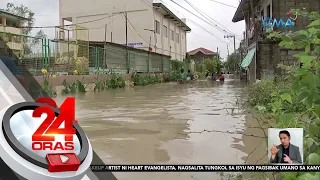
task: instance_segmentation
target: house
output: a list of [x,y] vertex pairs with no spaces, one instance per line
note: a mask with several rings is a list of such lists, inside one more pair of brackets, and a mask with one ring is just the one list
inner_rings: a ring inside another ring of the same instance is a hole
[[[315,11],[320,12],[320,0],[308,0],[310,1],[301,0],[241,0],[232,20],[234,22],[238,22],[244,20],[246,25],[245,40],[244,44],[246,48],[247,54],[242,62],[241,66],[247,69],[249,76],[248,80],[253,81],[268,76],[281,75],[283,72],[276,65],[281,64],[289,65],[294,63],[295,59],[292,55],[298,51],[281,48],[278,45],[279,42],[273,42],[266,39],[266,33],[273,31],[281,31],[288,32],[302,29],[309,23],[306,17],[298,17],[295,21],[293,16],[288,17],[288,12],[292,9],[305,9],[309,12]],[[271,21],[271,25],[265,22]],[[294,26],[290,25],[294,24]]]
[[191,59],[192,59],[196,62],[202,62],[206,59],[208,58],[212,58],[217,57],[218,54],[212,51],[201,47],[202,48],[198,48],[188,52],[189,56],[190,54]]
[[[187,46],[187,39],[186,33],[192,30],[186,25],[185,19],[180,19],[173,13],[162,3],[155,3],[151,0],[121,0],[113,1],[97,0],[93,3],[85,0],[60,0],[59,8],[60,12],[60,27],[58,35],[60,39],[64,39],[68,36],[69,39],[73,39],[82,37],[82,40],[89,41],[111,42],[158,53],[169,56],[173,59],[181,60],[185,59]],[[77,32],[66,35],[66,27],[68,26],[67,21],[70,23],[79,25],[83,28]]]
[[0,9],[0,37],[6,42],[0,42],[0,49],[3,49],[7,47],[11,49],[13,53],[17,55],[18,57],[21,56],[22,50],[23,50],[22,41],[22,30],[20,27],[27,21],[30,19],[27,19],[27,18],[13,14],[2,9]]

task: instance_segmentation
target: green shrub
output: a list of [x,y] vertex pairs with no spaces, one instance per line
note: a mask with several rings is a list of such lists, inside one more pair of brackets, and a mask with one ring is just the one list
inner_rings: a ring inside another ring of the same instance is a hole
[[[320,32],[320,14],[316,12],[308,13],[295,10],[295,12],[303,13],[309,15],[310,23],[305,30],[301,30],[288,34],[281,32],[274,32],[269,35],[268,38],[273,39],[280,39],[279,47],[290,49],[304,49],[304,51],[294,55],[302,66],[291,66],[291,70],[288,74],[287,81],[282,81],[278,83],[272,83],[272,81],[263,81],[258,84],[253,85],[249,91],[249,103],[256,106],[260,110],[263,112],[268,112],[272,116],[276,123],[275,128],[304,128],[304,160],[305,164],[314,165],[318,165],[320,162],[320,136],[319,138],[320,130],[319,128],[320,124],[320,46],[319,42]],[[289,172],[287,173],[280,173],[281,179],[292,180],[319,179],[319,173],[309,172]]]
[[119,88],[124,88],[125,86],[125,82],[124,77],[123,79],[120,75],[116,74],[113,74],[111,78],[106,80],[106,88],[110,88],[114,89]]
[[173,82],[178,80],[181,79],[181,72],[179,71],[173,71],[169,73],[169,77],[168,78],[170,82]]
[[147,76],[142,76],[138,74],[134,74],[132,77],[132,81],[133,81],[135,86],[144,86],[146,85],[160,83],[161,81],[161,80],[159,76],[155,74],[145,75]]
[[262,105],[266,105],[270,103],[271,101],[271,95],[274,91],[275,85],[273,79],[265,79],[267,80],[263,80],[259,83],[253,84],[249,86],[248,91],[248,102],[249,102],[251,106]]

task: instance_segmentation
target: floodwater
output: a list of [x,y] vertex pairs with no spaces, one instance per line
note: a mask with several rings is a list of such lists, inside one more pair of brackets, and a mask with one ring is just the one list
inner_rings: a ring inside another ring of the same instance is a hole
[[[246,85],[238,80],[227,79],[224,83],[201,81],[186,84],[166,83],[126,89],[119,89],[96,93],[92,92],[77,96],[77,107],[76,117],[90,140],[94,149],[103,161],[108,164],[217,164],[237,164],[262,162],[266,151],[263,139],[255,136],[263,136],[263,131],[252,126],[257,126],[253,118],[249,116],[238,102],[246,93]],[[185,180],[194,179],[209,180],[220,179],[219,173],[209,172],[202,173],[198,172],[159,172],[155,173],[125,172],[113,172],[118,180]]]

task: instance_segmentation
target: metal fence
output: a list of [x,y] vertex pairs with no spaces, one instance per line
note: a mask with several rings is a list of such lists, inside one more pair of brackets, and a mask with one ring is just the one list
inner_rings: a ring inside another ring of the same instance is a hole
[[[47,69],[49,71],[54,72],[58,75],[71,74],[74,70],[78,68],[77,60],[81,59],[81,63],[87,62],[86,71],[82,74],[91,74],[93,71],[103,73],[115,72],[116,73],[125,73],[130,71],[145,72],[169,72],[173,70],[171,61],[169,56],[141,51],[141,50],[127,49],[124,47],[107,44],[103,47],[89,46],[88,41],[66,41],[45,39],[28,36],[12,34],[4,32],[0,32],[0,38],[4,40],[4,42],[0,42],[0,51],[6,51],[2,53],[15,58],[17,57],[27,69],[35,75],[40,75],[43,68]],[[190,63],[182,63],[185,69],[194,69]]]

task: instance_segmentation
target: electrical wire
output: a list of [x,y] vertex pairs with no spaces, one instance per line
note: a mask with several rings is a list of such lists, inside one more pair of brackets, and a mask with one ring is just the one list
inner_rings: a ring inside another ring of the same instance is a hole
[[123,14],[122,14],[124,18],[128,21],[129,25],[131,26],[141,39],[146,43],[149,42],[145,40],[138,32],[129,20],[128,18],[125,18]]
[[190,21],[204,30],[208,33],[210,34],[219,40],[223,43],[228,44],[228,43],[224,41],[217,36],[211,32],[204,28],[200,25],[194,21],[190,19],[188,20]]
[[[132,28],[130,24],[129,29],[133,36],[136,41],[138,41],[138,40],[134,34],[132,30]],[[121,16],[124,23],[124,25],[126,20],[125,17],[123,15]]]
[[[205,13],[203,12],[198,8],[187,0],[184,0],[185,2],[200,14],[210,22],[213,24],[215,24],[212,22],[214,22],[221,26],[222,28],[216,26],[218,25],[214,25],[222,31],[227,33],[234,34],[236,33],[233,33],[218,22]],[[225,29],[222,29],[223,28]]]
[[[222,42],[219,42],[215,41],[218,43],[222,43],[226,44],[228,43],[224,41],[215,35],[210,32],[205,28],[191,20],[192,19],[186,19],[192,22],[199,27],[204,30],[208,32],[208,33],[216,38]],[[184,16],[185,16],[185,15],[174,8],[170,7],[173,9]],[[191,13],[194,14],[183,7],[177,4],[179,6]],[[192,31],[190,32],[196,35],[198,35],[192,32]],[[160,0],[162,2],[165,4],[167,3],[164,3],[164,2]]]
[[113,20],[103,26],[95,28],[88,28],[85,30],[91,30],[98,29],[105,28],[105,25],[108,25],[115,21],[120,15],[122,13],[118,14],[114,19],[111,19]]
[[[175,11],[177,11],[175,12],[183,16],[184,17],[186,17],[183,13],[173,7],[170,7],[172,9]],[[200,37],[204,37],[197,34],[193,31],[190,31],[190,33]],[[162,3],[169,7],[169,6],[166,2],[164,2],[161,0],[160,0]],[[203,29],[204,29],[201,25],[200,27]],[[186,18],[187,22],[189,19]],[[217,42],[219,43],[220,43],[222,42]],[[215,35],[214,37],[216,38]],[[214,41],[216,42],[218,41]]]
[[208,0],[210,1],[224,5],[229,7],[236,8],[237,8],[237,7],[227,4],[217,1],[213,0]]
[[[88,21],[86,21],[79,23],[67,25],[63,25],[66,26],[72,26],[82,24],[91,23],[89,22],[94,22],[109,18],[115,16],[117,14],[119,14],[120,13],[118,13],[117,13],[113,14],[109,16],[101,18]],[[35,27],[15,27],[18,28],[56,28],[60,26],[37,26]],[[121,15],[122,12],[120,12]]]
[[[172,7],[169,8],[171,8],[183,16],[186,17],[184,14],[178,10]],[[195,25],[208,32],[205,28],[198,24],[194,23]],[[202,37],[203,39],[203,36],[201,36],[192,31],[190,33],[195,35],[199,37]],[[221,41],[215,41],[213,42],[219,43],[221,43],[226,44],[226,43],[224,40],[222,43],[220,38],[219,40]],[[218,37],[214,35],[215,34],[209,33],[211,35],[216,38]],[[187,21],[195,22],[190,19],[188,19],[186,18]],[[170,6],[166,3],[162,1],[163,3],[169,7]],[[206,40],[208,40],[207,37]],[[210,40],[212,42],[214,41]]]
[[207,21],[207,20],[204,19],[197,15],[191,11],[182,6],[173,0],[169,0],[186,11],[190,13],[201,20],[205,22],[216,29],[217,29],[218,25],[212,23]]

